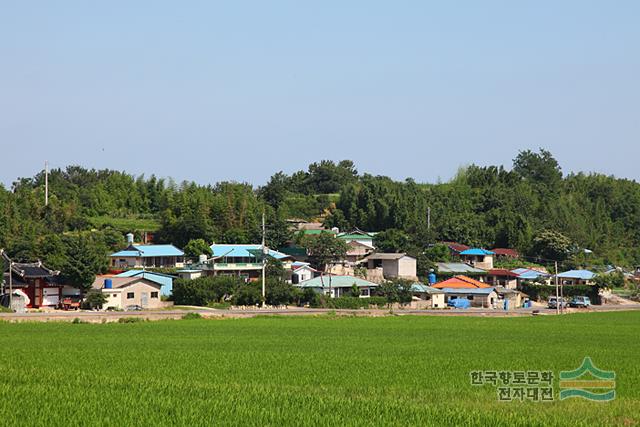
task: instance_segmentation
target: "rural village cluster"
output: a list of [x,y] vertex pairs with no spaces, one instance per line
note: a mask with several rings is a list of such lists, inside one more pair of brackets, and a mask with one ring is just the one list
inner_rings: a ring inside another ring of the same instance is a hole
[[[210,255],[202,254],[196,259],[186,259],[183,251],[171,244],[152,244],[152,236],[145,234],[145,243],[135,243],[133,233],[126,234],[127,246],[110,255],[110,272],[97,276],[92,286],[93,291],[102,293],[106,302],[100,306],[102,310],[150,310],[170,307],[175,279],[191,280],[208,276],[229,275],[241,278],[247,283],[261,280],[268,259],[275,259],[283,266],[285,281],[302,290],[310,289],[328,298],[354,296],[354,289],[361,299],[376,295],[380,284],[399,279],[410,282],[411,301],[404,306],[414,309],[462,309],[475,308],[503,310],[546,308],[561,309],[568,307],[585,308],[596,302],[584,294],[563,298],[566,288],[593,285],[597,273],[587,270],[573,270],[554,273],[542,267],[525,267],[508,269],[494,267],[494,262],[506,260],[517,266],[520,255],[516,250],[508,248],[477,248],[454,242],[441,242],[449,250],[453,262],[437,262],[425,281],[417,278],[417,259],[405,253],[386,253],[377,251],[374,243],[375,233],[357,229],[347,232],[326,229],[319,223],[300,221],[291,224],[297,233],[310,236],[326,233],[345,242],[348,249],[343,259],[331,263],[322,271],[311,266],[307,251],[294,245],[276,250],[268,248],[262,243],[232,244],[212,244]],[[39,261],[26,263],[14,262],[3,252],[7,267],[3,276],[3,305],[18,311],[31,310],[80,309],[83,295],[80,290],[66,283],[58,271],[54,271]],[[524,292],[527,283],[546,285],[551,288],[544,299],[536,299]]]

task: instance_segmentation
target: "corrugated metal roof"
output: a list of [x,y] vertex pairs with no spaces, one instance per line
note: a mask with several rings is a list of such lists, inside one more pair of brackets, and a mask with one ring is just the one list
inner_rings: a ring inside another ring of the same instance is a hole
[[369,260],[396,260],[408,255],[405,253],[375,253],[370,255],[366,258]]
[[434,288],[430,286],[428,286],[422,283],[414,283],[411,287],[411,291],[417,293],[425,293],[432,294],[445,293],[440,289]]
[[485,273],[486,275],[486,271],[481,269],[475,268],[467,264],[463,263],[450,263],[438,262],[436,264],[438,273],[460,274],[469,273],[476,273],[480,274]]
[[485,256],[483,255],[494,255],[494,252],[485,249],[479,248],[471,248],[460,252],[460,255]]
[[111,254],[111,257],[148,257],[179,256],[184,256],[184,252],[170,244],[164,244],[160,245],[131,245],[124,250]]
[[[377,287],[378,285],[361,278],[353,276],[345,276],[331,275],[331,287],[336,288],[352,287],[354,283],[359,287]],[[329,288],[329,275],[325,275],[310,279],[299,283],[293,286],[304,288]]]
[[[211,247],[214,257],[231,257],[254,258],[256,257],[249,251],[261,250],[262,246],[259,244],[213,244]],[[269,255],[274,258],[279,259],[290,258],[290,256],[281,252],[269,249]]]
[[558,274],[559,279],[560,278],[572,278],[584,280],[589,280],[593,279],[596,275],[594,272],[587,270],[571,270]]
[[549,275],[545,273],[536,270],[525,268],[518,268],[511,271],[516,274],[517,274],[520,279],[530,280],[534,280],[540,277],[548,277]]

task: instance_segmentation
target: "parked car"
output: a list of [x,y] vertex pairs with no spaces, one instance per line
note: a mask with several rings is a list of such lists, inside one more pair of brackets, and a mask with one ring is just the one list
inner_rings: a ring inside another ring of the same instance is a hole
[[569,307],[586,308],[590,306],[591,306],[590,298],[585,296],[574,296],[569,303]]
[[553,296],[548,298],[548,308],[551,309],[562,308],[566,308],[567,306],[567,302],[564,298],[560,297],[556,298],[557,297]]
[[125,306],[125,311],[139,311],[143,310],[143,307],[139,305],[130,305],[126,307]]

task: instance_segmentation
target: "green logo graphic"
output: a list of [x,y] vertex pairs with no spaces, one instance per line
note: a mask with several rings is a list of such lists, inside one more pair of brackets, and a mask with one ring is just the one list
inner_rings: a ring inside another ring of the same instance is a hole
[[597,368],[593,363],[590,357],[585,357],[580,367],[572,371],[560,371],[560,400],[571,398],[583,398],[588,400],[604,402],[615,399],[615,372],[611,371],[604,371]]

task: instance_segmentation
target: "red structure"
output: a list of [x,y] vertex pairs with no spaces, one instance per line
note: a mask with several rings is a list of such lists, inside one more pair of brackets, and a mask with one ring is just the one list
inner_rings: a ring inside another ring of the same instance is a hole
[[4,272],[4,293],[9,293],[10,282],[8,277],[11,273],[11,286],[13,290],[20,289],[29,297],[30,302],[26,307],[33,308],[38,308],[44,306],[58,307],[63,295],[62,291],[65,286],[59,281],[59,271],[52,270],[44,266],[41,261],[33,263],[12,263],[12,267],[11,272]]

